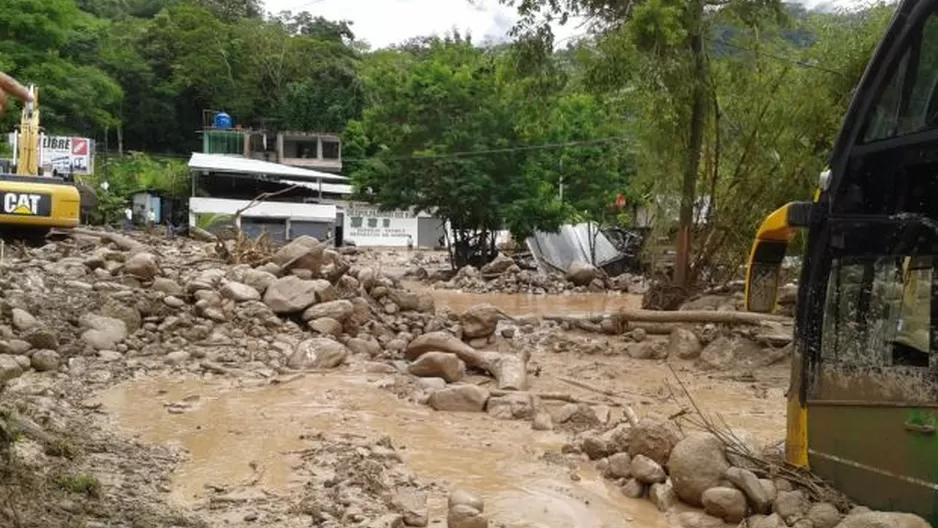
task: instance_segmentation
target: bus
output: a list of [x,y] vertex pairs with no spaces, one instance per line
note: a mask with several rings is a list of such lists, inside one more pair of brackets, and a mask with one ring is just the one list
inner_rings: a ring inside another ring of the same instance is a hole
[[805,236],[796,308],[790,387],[787,397],[786,460],[792,465],[808,468],[856,501],[877,509],[910,512],[938,524],[938,257],[938,0],[901,0],[896,12],[859,82],[827,165],[810,200],[786,204],[766,217],[758,229],[748,260],[745,297],[748,311],[774,311],[783,258],[797,230]]

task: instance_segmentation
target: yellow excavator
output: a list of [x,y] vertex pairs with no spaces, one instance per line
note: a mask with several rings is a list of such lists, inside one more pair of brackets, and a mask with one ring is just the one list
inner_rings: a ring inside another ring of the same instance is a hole
[[15,147],[17,156],[14,174],[0,174],[0,230],[4,236],[13,236],[30,240],[41,240],[53,228],[73,228],[79,225],[81,198],[79,191],[74,183],[54,174],[45,175],[40,165],[39,145],[41,134],[38,90],[37,86],[29,86],[32,101],[25,102],[15,140]]

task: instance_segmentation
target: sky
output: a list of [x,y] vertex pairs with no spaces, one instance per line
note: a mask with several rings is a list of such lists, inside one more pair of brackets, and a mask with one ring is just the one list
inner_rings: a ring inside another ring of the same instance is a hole
[[[378,48],[401,42],[413,37],[444,33],[454,28],[470,32],[475,42],[508,40],[507,34],[517,19],[515,8],[499,5],[497,0],[412,0],[264,0],[267,10],[276,13],[285,10],[297,12],[306,10],[315,15],[334,20],[344,19],[354,21],[352,27],[357,39],[366,41],[373,47]],[[570,40],[583,34],[584,30],[577,28],[575,22],[553,28],[558,41]],[[829,0],[803,0],[806,6],[813,7],[821,3],[829,3]],[[837,0],[838,3],[851,3],[856,0]]]

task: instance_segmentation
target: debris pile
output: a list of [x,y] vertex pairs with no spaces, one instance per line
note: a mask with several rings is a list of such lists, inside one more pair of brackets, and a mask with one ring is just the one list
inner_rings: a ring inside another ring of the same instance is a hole
[[[567,291],[582,293],[587,292],[620,291],[640,295],[645,289],[645,280],[640,276],[625,273],[616,277],[609,277],[600,270],[586,263],[574,261],[566,273],[546,273],[542,271],[521,268],[509,257],[500,253],[496,259],[479,269],[472,266],[466,266],[458,270],[451,279],[434,281],[434,287],[442,289],[454,289],[475,293],[515,293],[538,294],[558,294]],[[429,274],[429,279],[443,279]]]

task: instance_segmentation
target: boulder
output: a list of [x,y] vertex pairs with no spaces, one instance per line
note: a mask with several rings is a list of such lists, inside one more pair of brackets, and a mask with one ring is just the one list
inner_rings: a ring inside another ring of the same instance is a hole
[[633,458],[639,455],[643,455],[661,465],[666,463],[671,452],[680,439],[680,435],[676,426],[671,421],[660,421],[644,418],[636,426],[631,428],[629,435],[629,453]]
[[165,293],[166,295],[180,296],[184,295],[185,291],[177,282],[171,279],[163,277],[155,277],[150,287],[154,291]]
[[494,260],[484,265],[481,269],[482,275],[491,275],[504,273],[514,265],[514,260],[500,252]]
[[0,387],[10,380],[19,377],[24,371],[23,366],[18,362],[14,356],[6,354],[0,354]]
[[804,517],[807,512],[810,505],[809,501],[801,491],[779,491],[776,499],[773,505],[773,511],[779,515],[789,526],[793,524]]
[[480,512],[484,512],[484,502],[479,496],[464,489],[454,489],[448,494],[447,507],[450,509],[461,505],[470,507]]
[[854,514],[849,515],[836,526],[836,528],[931,528],[930,524],[917,515],[905,513],[885,512],[868,512],[864,513]]
[[656,507],[661,512],[666,512],[679,503],[679,499],[673,489],[669,482],[659,482],[651,485],[648,490],[648,498]]
[[408,371],[412,374],[419,377],[434,377],[443,378],[448,383],[452,383],[460,380],[465,374],[465,363],[454,354],[441,352],[428,352],[423,354],[408,367]]
[[499,320],[502,316],[500,310],[489,304],[479,304],[471,307],[460,316],[460,322],[463,328],[463,337],[468,339],[484,337],[487,337],[495,333],[496,327]]
[[314,319],[307,322],[307,326],[312,330],[320,334],[335,336],[337,337],[341,335],[343,330],[342,324],[338,321],[329,317],[321,317],[323,318]]
[[446,524],[447,528],[488,528],[488,521],[479,510],[466,505],[458,505],[448,510]]
[[391,504],[403,517],[404,524],[408,526],[419,527],[427,526],[429,522],[427,504],[427,495],[426,493],[412,487],[402,487],[397,489],[392,497]]
[[726,487],[716,487],[705,490],[701,497],[701,501],[705,512],[710,515],[720,518],[731,523],[737,523],[746,517],[747,507],[746,498],[742,492],[734,488]]
[[52,350],[37,350],[31,357],[31,365],[37,372],[50,371],[54,371],[58,369],[61,360],[58,353]]
[[160,269],[156,258],[153,254],[146,252],[139,252],[129,258],[124,262],[123,271],[126,274],[141,280],[148,281],[153,279],[160,274]]
[[674,519],[674,525],[679,528],[722,528],[726,525],[722,519],[707,514],[703,512],[694,511],[679,513]]
[[633,476],[643,483],[648,484],[662,483],[666,481],[667,477],[663,468],[658,463],[643,455],[639,454],[631,459],[631,472]]
[[645,341],[636,343],[629,343],[627,347],[627,352],[629,356],[635,359],[665,359],[669,352],[669,348],[665,346],[665,343],[661,341]]
[[302,311],[317,301],[317,294],[321,288],[315,281],[302,279],[291,275],[278,279],[269,285],[263,297],[263,302],[278,314],[296,313]]
[[702,493],[708,489],[723,485],[725,481],[724,477],[730,466],[726,458],[723,443],[715,436],[709,433],[696,432],[689,435],[676,444],[670,454],[667,466],[675,491],[682,500],[690,505],[700,507]]
[[632,478],[627,481],[621,488],[622,493],[627,497],[635,499],[643,498],[648,491],[647,486],[636,479]]
[[632,478],[631,465],[631,457],[626,453],[616,453],[609,456],[606,470],[604,473],[607,478],[619,479],[620,478]]
[[483,388],[470,384],[463,384],[459,385],[453,385],[443,389],[432,392],[427,403],[434,409],[440,411],[469,412],[480,412],[484,410],[487,401],[489,397],[489,392]]
[[842,520],[843,516],[836,507],[829,503],[820,502],[812,505],[809,509],[806,515],[807,520],[811,522],[813,528],[835,528]]
[[125,322],[119,319],[93,314],[86,314],[79,319],[79,326],[86,329],[82,334],[82,339],[95,350],[114,350],[117,344],[125,339],[128,334]]
[[486,409],[487,413],[492,416],[499,419],[516,419],[527,420],[533,418],[534,414],[534,406],[533,399],[530,393],[524,392],[513,392],[503,396],[491,397],[487,400]]
[[571,263],[566,272],[565,279],[571,282],[578,286],[586,286],[599,276],[599,270],[590,264],[580,261],[575,261]]
[[687,329],[678,327],[673,330],[669,336],[667,348],[668,352],[668,357],[689,360],[695,359],[700,356],[702,348],[701,344],[695,333]]
[[325,260],[324,253],[326,245],[312,237],[304,235],[292,240],[277,251],[270,261],[285,271],[296,269],[307,270],[317,276]]
[[325,317],[331,318],[343,323],[354,313],[354,306],[351,301],[345,300],[334,300],[313,305],[306,309],[301,316],[303,320],[307,320],[317,319]]
[[765,514],[770,513],[774,498],[770,497],[756,475],[748,470],[735,467],[731,467],[726,471],[726,479],[739,489],[743,491],[754,511],[761,514]]
[[39,324],[38,320],[31,314],[25,310],[18,308],[12,308],[12,321],[14,328],[20,331],[24,331],[29,330],[35,327]]
[[261,294],[254,287],[238,282],[230,281],[223,286],[220,291],[222,297],[239,302],[253,301],[261,299]]
[[306,340],[297,345],[293,353],[287,361],[287,366],[292,369],[325,368],[333,368],[343,363],[349,354],[348,348],[343,344],[331,339],[319,337]]
[[276,281],[277,277],[273,274],[269,272],[257,269],[246,269],[242,276],[241,282],[257,290],[261,295],[265,292],[269,285]]

